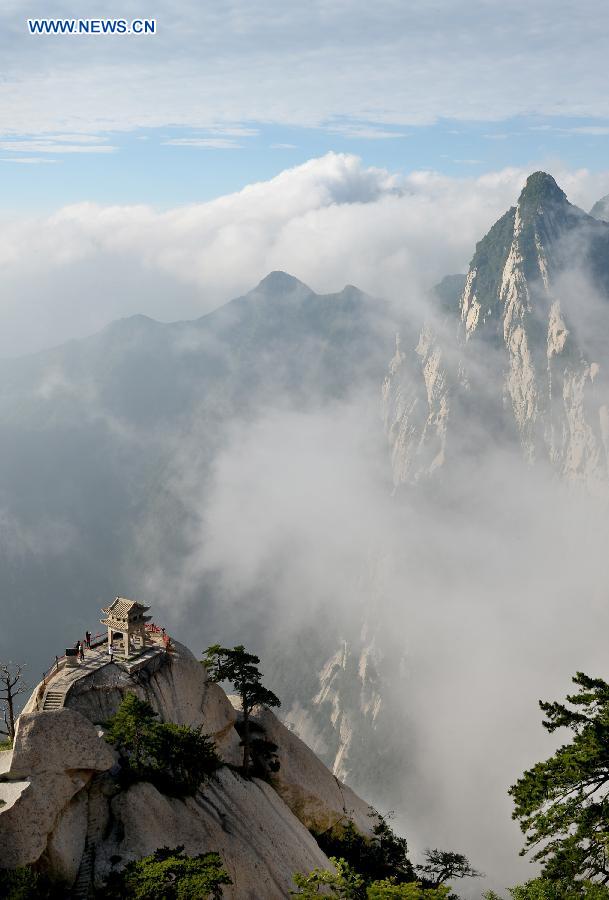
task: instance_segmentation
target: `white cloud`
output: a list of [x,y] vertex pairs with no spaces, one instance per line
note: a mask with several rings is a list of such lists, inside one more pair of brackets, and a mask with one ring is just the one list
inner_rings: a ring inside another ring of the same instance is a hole
[[3,162],[32,165],[57,163],[57,160],[40,157],[1,157],[0,161]]
[[[551,751],[552,742],[540,726],[536,698],[564,695],[570,673],[582,667],[596,674],[606,670],[605,636],[608,614],[602,591],[607,530],[606,505],[561,487],[542,464],[535,471],[487,431],[467,434],[479,451],[472,478],[472,458],[458,460],[454,444],[452,489],[391,497],[386,480],[387,457],[376,406],[363,396],[304,411],[281,405],[281,378],[269,406],[253,421],[239,417],[214,461],[211,485],[199,449],[203,440],[196,430],[181,442],[163,489],[177,498],[187,554],[177,560],[166,548],[166,529],[155,507],[140,534],[144,594],[160,598],[177,620],[185,597],[193,604],[181,623],[185,639],[202,644],[209,636],[199,614],[206,573],[223,600],[220,627],[227,634],[236,622],[251,642],[264,629],[267,651],[285,657],[311,626],[322,636],[335,628],[356,646],[363,621],[384,653],[395,654],[393,673],[405,655],[409,676],[394,679],[384,689],[396,750],[402,745],[401,766],[386,770],[386,790],[394,789],[398,822],[415,854],[435,844],[461,849],[491,877],[495,890],[525,879],[529,863],[517,858],[521,839],[513,822],[507,790],[522,770]],[[573,596],[583,612],[573,615]],[[480,897],[478,886],[466,897]]]
[[209,127],[208,131],[213,134],[226,136],[247,137],[257,136],[259,133],[259,129],[245,126],[234,126],[224,125],[222,126]]
[[229,138],[177,138],[162,142],[166,145],[196,148],[221,149],[240,149],[243,145]]
[[609,135],[609,127],[601,126],[577,126],[558,130],[564,133],[593,136],[604,136]]
[[548,124],[529,126],[529,131],[548,132],[552,132],[564,135],[575,135],[604,136],[609,135],[609,127],[602,125],[562,126],[561,127]]
[[[410,125],[436,121],[440,118],[490,121],[526,114],[609,117],[609,98],[598,73],[605,68],[609,8],[599,0],[539,0],[534,4],[521,0],[505,4],[474,0],[466,5],[449,0],[431,2],[382,0],[372,6],[362,0],[316,0],[289,8],[278,0],[237,0],[227,5],[205,0],[160,0],[154,8],[159,30],[154,39],[33,37],[28,34],[21,4],[4,2],[0,17],[0,55],[4,75],[0,87],[0,132],[17,134],[64,130],[94,132],[172,125],[203,128],[229,122],[235,125],[259,122],[336,127],[338,119],[382,125]],[[57,0],[52,16],[100,15],[94,0]],[[134,2],[105,3],[104,15],[142,14]]]
[[0,150],[20,153],[25,152],[50,153],[112,153],[116,151],[116,147],[108,144],[99,142],[89,137],[82,143],[77,143],[70,139],[66,140],[54,139],[33,139],[0,141]]
[[380,128],[359,126],[355,125],[347,125],[339,127],[335,127],[331,129],[333,133],[339,134],[345,137],[349,138],[369,140],[382,140],[403,138],[408,137],[407,133],[384,130]]
[[[356,156],[332,153],[286,170],[270,180],[249,185],[242,190],[214,200],[161,212],[146,206],[104,206],[86,203],[64,207],[48,217],[0,219],[0,298],[3,321],[0,355],[16,354],[95,331],[117,317],[141,312],[163,320],[197,317],[249,289],[273,269],[287,270],[320,292],[340,290],[346,282],[404,305],[416,303],[422,292],[449,272],[465,271],[477,241],[517,197],[528,172],[513,168],[483,175],[451,178],[423,170],[401,177],[382,169],[366,168]],[[609,190],[609,175],[554,169],[554,174],[571,199],[586,208]]]

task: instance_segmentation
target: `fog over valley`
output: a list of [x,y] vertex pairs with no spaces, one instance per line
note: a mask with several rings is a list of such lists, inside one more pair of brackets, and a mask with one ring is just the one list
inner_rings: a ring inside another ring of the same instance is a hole
[[161,211],[142,206],[69,205],[48,216],[4,218],[0,225],[0,279],[4,325],[0,339],[0,592],[3,599],[0,656],[26,662],[32,688],[47,667],[88,628],[96,630],[101,607],[118,594],[151,605],[156,619],[197,654],[211,643],[242,644],[260,656],[267,683],[282,699],[281,717],[330,768],[383,813],[392,811],[414,857],[435,845],[463,851],[486,878],[458,886],[462,897],[479,897],[483,886],[498,890],[533,876],[535,868],[516,854],[522,843],[507,791],[523,770],[552,753],[559,741],[542,730],[537,700],[563,698],[576,671],[608,677],[606,600],[609,482],[609,226],[594,203],[609,192],[609,175],[555,168],[551,175],[514,168],[467,179],[421,172],[403,176],[366,166],[353,155],[329,154],[213,201]]

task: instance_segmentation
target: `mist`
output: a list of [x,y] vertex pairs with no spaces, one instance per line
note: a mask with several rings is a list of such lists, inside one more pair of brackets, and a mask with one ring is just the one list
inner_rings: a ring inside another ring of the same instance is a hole
[[[416,341],[422,318],[441,339],[447,370],[457,370],[461,349],[428,295],[428,284],[450,271],[465,271],[475,241],[513,200],[523,178],[518,171],[456,185],[424,175],[402,185],[386,173],[362,173],[358,161],[331,159],[333,189],[293,216],[294,196],[301,205],[312,176],[327,187],[325,165],[290,173],[280,185],[257,186],[257,202],[267,194],[273,219],[278,195],[290,184],[295,190],[275,225],[257,222],[258,236],[230,277],[225,273],[236,243],[212,265],[217,243],[205,242],[200,210],[184,211],[198,223],[192,229],[178,213],[163,220],[145,209],[133,232],[127,217],[119,244],[137,256],[143,221],[164,255],[147,248],[139,262],[148,273],[125,305],[121,293],[100,311],[98,296],[90,297],[96,323],[117,312],[201,313],[275,264],[330,287],[354,282],[392,300],[375,337],[387,351],[363,375],[354,356],[351,386],[330,392],[317,382],[347,355],[344,345],[334,359],[325,340],[287,344],[289,332],[279,334],[285,357],[256,346],[244,359],[216,333],[169,325],[169,340],[159,344],[164,327],[150,322],[123,323],[91,344],[19,361],[19,371],[34,372],[25,389],[7,362],[7,395],[17,386],[33,405],[23,426],[20,394],[3,410],[7,435],[35,444],[44,425],[56,435],[44,450],[53,460],[47,471],[38,471],[19,517],[8,500],[0,507],[3,558],[13,572],[37,562],[44,578],[53,569],[52,591],[68,584],[67,595],[36,598],[39,617],[70,614],[73,629],[89,626],[91,611],[117,592],[146,601],[171,632],[198,654],[211,643],[243,643],[261,656],[267,683],[283,700],[282,714],[330,763],[334,754],[317,720],[306,714],[320,689],[320,674],[333,655],[347,647],[356,671],[371,666],[366,689],[381,700],[379,714],[364,710],[367,733],[379,739],[367,747],[370,767],[347,780],[384,814],[392,810],[416,862],[426,846],[460,850],[487,876],[483,884],[500,889],[532,876],[535,869],[516,855],[522,842],[506,791],[524,769],[553,752],[554,740],[542,730],[537,699],[563,698],[577,669],[607,678],[605,642],[609,619],[604,593],[608,528],[606,492],[566,481],[546,459],[526,463],[517,437],[494,414],[502,406],[496,388],[505,363],[490,342],[468,357],[470,383],[477,388],[478,415],[459,417],[447,441],[446,464],[436,478],[405,484],[394,478],[381,410],[381,385],[392,355],[398,318],[402,351],[417,369]],[[118,213],[80,210],[73,244],[64,245],[64,214],[47,243],[62,248],[45,266],[94,282]],[[603,297],[577,265],[564,268],[554,288],[586,352],[601,352],[598,323],[606,319]],[[58,313],[57,335],[72,321],[75,334],[93,324],[88,311],[73,324],[71,303],[53,289],[45,300]],[[18,278],[26,254],[16,237],[10,277]],[[88,228],[96,235],[90,255],[75,250]],[[140,340],[154,363],[154,382],[139,360]],[[583,195],[592,192],[585,174],[570,178]],[[68,485],[87,485],[82,509]],[[91,509],[102,512],[89,534],[82,536]],[[482,883],[459,887],[463,896],[480,896]],[[232,196],[226,221],[249,199]],[[91,373],[110,371],[110,383],[91,384]],[[34,497],[43,493],[47,517],[37,517]],[[108,362],[124,357],[130,362],[116,376]],[[303,238],[331,233],[326,248]],[[27,639],[27,617],[23,613],[18,639]],[[190,235],[176,256],[176,234]],[[73,441],[76,420],[87,440]],[[34,310],[26,290],[23,317]],[[17,597],[5,604],[18,619]],[[14,642],[4,630],[0,651]],[[220,220],[207,209],[208,229]],[[227,387],[215,370],[235,378]],[[566,257],[579,258],[579,247],[571,246]],[[40,646],[30,648],[38,666]],[[132,286],[141,273],[134,263]],[[102,368],[85,369],[91,358]]]
[[[609,615],[601,586],[606,576],[607,502],[560,482],[548,465],[525,466],[518,448],[507,450],[484,431],[466,437],[480,449],[476,460],[459,457],[446,484],[425,490],[391,492],[387,451],[380,437],[380,415],[371,393],[304,412],[274,407],[262,410],[251,424],[234,426],[213,464],[212,481],[198,497],[194,446],[183,448],[171,484],[187,514],[189,551],[176,570],[157,554],[161,541],[149,542],[154,523],[148,522],[145,542],[156,549],[148,567],[147,594],[163,598],[177,632],[197,652],[216,640],[244,642],[260,652],[273,689],[290,704],[281,711],[290,720],[295,695],[302,704],[313,698],[286,684],[285,669],[314,682],[318,672],[307,671],[311,651],[302,645],[318,635],[321,652],[334,653],[342,639],[357,649],[364,626],[366,644],[372,642],[383,672],[381,691],[384,710],[396,725],[392,738],[396,766],[353,785],[383,812],[395,811],[395,824],[407,837],[415,859],[430,845],[461,850],[488,876],[484,883],[498,889],[533,876],[534,869],[517,856],[522,837],[512,821],[507,789],[526,768],[551,753],[555,742],[543,732],[537,700],[563,697],[576,670],[607,677],[605,638]],[[210,584],[221,607],[202,615]],[[471,896],[479,896],[481,884],[472,882]]]
[[[0,307],[3,317],[0,357],[15,357],[93,333],[120,317],[141,313],[164,322],[200,317],[248,290],[275,268],[288,271],[321,293],[336,291],[349,283],[394,303],[398,311],[407,313],[446,273],[466,271],[475,243],[515,200],[528,172],[515,167],[474,177],[453,178],[431,171],[400,173],[367,166],[352,154],[329,153],[236,192],[210,201],[162,210],[143,205],[105,206],[89,202],[62,207],[49,216],[5,216],[0,223]],[[558,163],[553,169],[572,199],[586,208],[609,190],[609,174],[567,170]]]

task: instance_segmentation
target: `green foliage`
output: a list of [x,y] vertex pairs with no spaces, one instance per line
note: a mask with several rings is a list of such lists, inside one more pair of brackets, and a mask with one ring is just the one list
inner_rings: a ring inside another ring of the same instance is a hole
[[[523,885],[509,889],[509,896],[515,900],[609,900],[609,890],[606,886],[589,882],[580,882],[575,885],[570,885],[562,881],[552,881],[543,878],[539,878],[530,881]],[[483,895],[484,900],[502,900],[495,892],[489,891]]]
[[243,769],[245,774],[249,774],[252,745],[250,731],[250,717],[253,709],[257,706],[265,708],[279,707],[282,703],[277,696],[262,684],[262,674],[258,667],[260,661],[259,657],[246,651],[242,644],[230,649],[216,644],[207,648],[202,662],[208,672],[210,679],[217,682],[227,681],[231,683],[241,699],[243,716],[242,728],[243,760]]
[[290,896],[299,896],[310,900],[310,898],[317,898],[321,895],[334,898],[345,898],[345,900],[366,900],[366,890],[364,880],[345,860],[332,857],[331,862],[335,865],[336,872],[316,868],[308,875],[296,873],[293,880],[299,890],[290,892]]
[[540,706],[546,717],[542,724],[550,733],[565,727],[574,733],[571,742],[560,747],[552,757],[528,770],[509,791],[515,804],[513,813],[527,839],[522,854],[534,848],[534,859],[542,863],[542,876],[550,881],[562,882],[575,888],[577,881],[603,881],[609,878],[609,685],[600,678],[591,678],[580,671],[573,679],[579,690],[566,698],[566,703],[540,702]]
[[153,730],[152,752],[158,774],[155,779],[158,786],[166,793],[175,793],[179,795],[191,795],[195,793],[199,785],[203,782],[219,768],[221,763],[212,740],[198,729],[177,725],[173,723],[163,723],[155,726]]
[[122,871],[110,874],[106,884],[99,893],[99,897],[111,900],[203,900],[207,898],[218,900],[222,897],[222,885],[228,885],[232,882],[223,866],[221,858],[217,853],[207,853],[192,857],[185,856],[183,845],[173,849],[160,848],[152,855],[129,863]]
[[12,749],[12,742],[9,738],[4,740],[0,740],[0,751],[8,750]]
[[181,796],[194,794],[200,784],[212,775],[221,764],[212,740],[198,729],[156,721],[156,714],[150,704],[137,698],[134,694],[127,694],[117,712],[107,725],[106,740],[114,745],[120,753],[126,780],[148,780],[165,793]]
[[405,884],[396,884],[390,880],[376,881],[368,887],[366,896],[367,900],[445,900],[449,899],[450,889],[444,885],[433,888],[426,888],[419,882],[412,882]]
[[307,876],[297,872],[293,877],[298,890],[291,892],[291,896],[299,896],[308,900],[322,896],[333,898],[345,898],[345,900],[446,900],[449,896],[449,888],[442,886],[426,889],[420,882],[398,883],[393,879],[388,878],[367,883],[361,875],[343,859],[330,858],[335,867],[336,871],[316,869]]
[[250,712],[256,705],[268,708],[281,706],[281,701],[273,692],[263,686],[261,682],[262,674],[258,668],[260,661],[259,657],[246,651],[242,644],[232,648],[224,648],[219,645],[211,645],[205,652],[204,664],[208,671],[210,679],[216,681],[230,681],[242,700],[244,714],[246,709]]
[[379,821],[374,825],[372,838],[364,838],[350,820],[343,827],[337,826],[329,832],[314,835],[320,847],[327,855],[342,858],[360,874],[364,877],[367,883],[377,880],[392,878],[396,884],[415,880],[414,869],[407,856],[407,839],[396,836],[383,816],[379,816]]
[[273,742],[261,737],[251,738],[252,774],[262,778],[268,779],[280,769],[280,763],[277,755],[279,747]]
[[0,897],[4,900],[63,900],[66,895],[66,886],[52,880],[47,876],[36,871],[30,867],[26,866],[12,869],[0,869]]
[[[443,883],[455,878],[474,877],[479,875],[463,854],[450,851],[432,850],[426,851],[426,864],[414,868],[408,858],[406,840],[394,834],[384,817],[379,816],[371,838],[362,836],[351,821],[325,832],[314,834],[321,849],[332,858],[338,858],[346,865],[347,869],[361,877],[367,892],[362,895],[366,898],[406,898],[410,900],[440,900],[456,898]],[[335,884],[331,881],[323,884]]]
[[134,693],[128,693],[123,699],[118,710],[107,724],[105,739],[117,749],[135,777],[142,779],[149,766],[150,756],[150,742],[156,723],[157,714],[149,703],[139,699]]
[[606,886],[587,882],[575,887],[571,887],[563,882],[551,882],[545,879],[536,879],[524,885],[516,887],[510,890],[511,897],[515,900],[609,900],[609,890]]
[[416,866],[416,870],[423,883],[435,887],[439,886],[448,881],[468,877],[479,877],[483,874],[474,869],[470,864],[468,859],[463,854],[453,851],[444,851],[436,849],[427,849],[425,853],[426,864]]

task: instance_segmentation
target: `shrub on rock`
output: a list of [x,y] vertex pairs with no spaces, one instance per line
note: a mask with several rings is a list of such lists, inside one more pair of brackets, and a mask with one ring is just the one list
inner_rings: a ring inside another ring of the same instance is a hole
[[220,767],[221,761],[215,750],[214,742],[199,729],[156,721],[157,715],[149,703],[130,693],[123,700],[117,712],[108,723],[106,740],[115,746],[121,757],[123,779],[130,781],[149,781],[164,793],[179,796],[190,795]]

